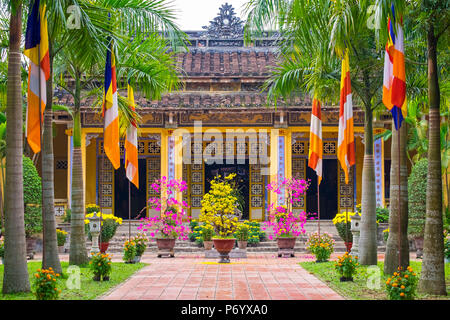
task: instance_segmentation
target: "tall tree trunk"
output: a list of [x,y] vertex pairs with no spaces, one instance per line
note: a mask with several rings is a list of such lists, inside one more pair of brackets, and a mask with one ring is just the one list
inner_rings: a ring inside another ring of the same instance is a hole
[[418,289],[422,293],[441,295],[446,295],[443,238],[442,194],[442,178],[440,148],[440,97],[437,66],[437,45],[438,39],[435,35],[433,22],[429,22],[427,38],[428,54],[428,88],[429,110],[429,129],[428,134],[429,140],[428,159],[426,211],[426,216],[424,236],[424,244],[422,268]]
[[53,141],[53,117],[52,106],[53,88],[52,84],[53,70],[53,56],[51,52],[51,44],[49,45],[50,57],[50,77],[46,84],[47,94],[47,105],[44,114],[44,128],[42,146],[42,179],[43,227],[44,235],[43,252],[42,267],[47,269],[51,267],[58,273],[62,273],[61,264],[59,259],[56,229],[56,223],[54,211],[54,164]]
[[377,265],[377,234],[376,211],[375,173],[373,151],[373,115],[370,104],[365,106],[365,126],[364,130],[365,144],[365,150],[363,166],[362,181],[362,197],[361,201],[362,207],[361,223],[359,249],[359,260],[362,265]]
[[71,210],[71,223],[70,246],[69,263],[78,265],[86,263],[88,259],[86,247],[85,228],[85,212],[84,195],[83,172],[82,164],[81,143],[80,99],[79,84],[80,78],[78,72],[75,81],[75,103],[73,133],[73,156],[72,169]]
[[10,22],[10,27],[7,93],[7,124],[6,141],[7,145],[6,160],[5,213],[5,261],[3,281],[3,293],[26,292],[30,291],[29,277],[27,268],[26,245],[24,223],[23,175],[23,161],[22,157],[23,149],[22,130],[23,126],[22,109],[21,74],[21,52],[20,50],[22,14],[22,5],[21,1],[13,1]]
[[[407,180],[408,176],[406,150],[407,128],[406,121],[402,125],[399,132],[395,129],[394,119],[392,125],[391,154],[390,189],[389,235],[386,248],[384,267],[384,274],[393,274],[399,266],[405,269],[409,264],[409,244],[407,236],[408,218],[408,187]],[[399,193],[399,155],[400,157],[400,184],[401,197]],[[400,266],[399,263],[399,238],[401,247]],[[400,137],[400,146],[397,142]],[[400,220],[400,231],[399,228],[399,218]]]

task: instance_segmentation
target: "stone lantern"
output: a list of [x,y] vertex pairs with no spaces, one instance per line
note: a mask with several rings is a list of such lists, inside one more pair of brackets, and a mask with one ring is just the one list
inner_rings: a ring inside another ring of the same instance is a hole
[[89,217],[89,227],[92,238],[91,254],[92,253],[96,253],[100,252],[99,245],[99,237],[101,229],[101,217],[97,215],[97,212],[93,212],[93,217]]
[[360,224],[361,218],[357,212],[353,217],[352,215],[351,223],[351,227],[350,229],[352,233],[353,239],[352,248],[350,254],[353,256],[358,256],[359,254],[359,249],[360,229]]

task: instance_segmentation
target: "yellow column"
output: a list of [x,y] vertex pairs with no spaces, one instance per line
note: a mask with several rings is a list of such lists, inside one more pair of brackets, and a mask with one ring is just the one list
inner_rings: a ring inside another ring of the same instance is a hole
[[72,172],[71,167],[72,166],[71,159],[71,152],[72,146],[71,142],[72,132],[73,132],[71,128],[64,131],[67,136],[68,141],[67,144],[68,147],[67,150],[68,167],[67,172],[67,199],[68,207],[71,207],[71,176]]
[[[269,173],[270,171],[269,179],[269,183],[273,182],[277,180],[278,170],[278,142],[279,130],[277,129],[271,129],[270,138],[270,168]],[[270,191],[269,196],[269,203],[273,203],[275,207],[277,203],[278,201],[276,192]]]
[[[182,178],[182,173],[183,165],[182,160],[183,162],[182,145],[182,136],[180,135],[176,135],[174,136],[175,142],[174,150],[175,164],[175,179],[177,180],[181,180]],[[182,194],[181,192],[177,192],[176,199],[181,202],[182,200]]]
[[161,177],[166,176],[167,178],[168,174],[168,134],[167,130],[162,130],[161,133],[161,158],[160,156],[161,162]]
[[286,167],[285,177],[288,179],[292,178],[292,131],[288,130],[286,134],[285,143],[285,151],[286,155],[285,160],[285,169]]
[[84,193],[83,191],[84,198],[83,200],[85,204],[86,202],[86,131],[85,133],[82,129],[81,136],[81,146],[82,160],[83,180],[83,187]]

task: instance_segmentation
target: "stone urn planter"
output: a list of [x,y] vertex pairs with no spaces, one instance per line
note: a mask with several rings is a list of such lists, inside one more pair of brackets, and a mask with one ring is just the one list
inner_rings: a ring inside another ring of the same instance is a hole
[[203,241],[203,243],[205,250],[212,250],[213,245],[213,241]]
[[133,263],[139,263],[141,259],[141,256],[138,256],[136,255],[133,260]]
[[109,242],[101,242],[100,245],[100,252],[102,253],[106,253],[107,250],[109,246]]
[[278,249],[283,250],[289,249],[292,250],[294,249],[296,241],[296,238],[294,237],[278,237],[277,240]]
[[62,246],[58,246],[58,253],[62,254],[65,253],[65,249],[64,245]]
[[213,239],[214,245],[214,246],[219,253],[221,258],[219,262],[220,263],[229,263],[230,261],[229,255],[230,251],[234,248],[236,239]]
[[237,241],[238,244],[238,248],[244,250],[246,250],[248,241],[243,241],[244,240],[240,241]]
[[416,249],[416,258],[422,258],[423,256],[423,250],[424,238],[422,237],[415,237],[414,240],[415,245]]
[[160,259],[163,255],[167,255],[171,257],[174,257],[174,250],[176,239],[168,238],[156,238],[156,242],[158,250],[158,256]]

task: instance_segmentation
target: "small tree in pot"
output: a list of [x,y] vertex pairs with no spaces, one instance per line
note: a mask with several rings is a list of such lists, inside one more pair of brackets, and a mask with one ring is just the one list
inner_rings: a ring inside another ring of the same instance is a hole
[[239,223],[236,230],[235,234],[235,238],[236,237],[239,249],[246,249],[248,240],[249,238],[249,225],[245,223]]
[[428,160],[425,158],[418,161],[412,168],[411,173],[408,179],[408,194],[414,196],[410,196],[408,202],[408,234],[409,238],[413,239],[416,247],[416,254],[417,258],[421,258],[422,256],[426,211],[426,198],[427,182]]

